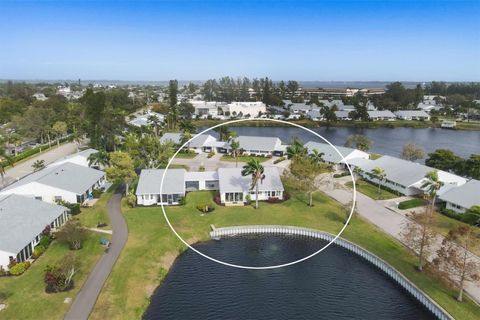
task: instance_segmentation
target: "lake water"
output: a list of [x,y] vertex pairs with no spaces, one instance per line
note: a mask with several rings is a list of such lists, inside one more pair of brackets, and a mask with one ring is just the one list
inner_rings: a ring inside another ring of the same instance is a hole
[[[372,128],[320,127],[322,128],[311,128],[335,145],[343,146],[348,136],[352,134],[360,134],[365,135],[373,141],[370,152],[384,154],[398,157],[406,143],[412,142],[421,147],[428,153],[436,150],[442,148],[450,149],[460,156],[467,157],[474,153],[480,155],[480,131],[472,131],[450,130],[434,128],[417,129],[413,128]],[[322,142],[321,139],[306,131],[295,127],[229,127],[240,135],[245,135],[274,136],[278,137],[285,143],[289,143],[293,137],[297,137],[301,140],[305,142],[310,140]]]
[[[331,246],[315,257],[293,266],[270,270],[245,270],[220,265],[204,258],[190,250],[178,257],[162,285],[155,292],[148,307],[143,319],[273,319],[277,320],[304,319],[435,319],[425,308],[382,272],[362,259],[339,247]],[[248,265],[271,265],[294,260],[307,255],[324,246],[325,242],[314,239],[295,237],[267,236],[248,236],[223,239],[219,241],[210,241],[196,245],[200,251],[225,261]]]

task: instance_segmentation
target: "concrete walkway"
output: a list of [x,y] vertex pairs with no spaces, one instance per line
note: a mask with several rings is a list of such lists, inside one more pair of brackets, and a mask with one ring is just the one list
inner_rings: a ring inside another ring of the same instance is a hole
[[2,188],[29,174],[33,172],[32,164],[38,160],[45,160],[45,166],[59,159],[71,154],[75,153],[77,149],[77,144],[74,142],[68,142],[57,147],[53,147],[53,148],[45,152],[15,165],[7,169],[4,178],[0,180],[0,188]]
[[[357,191],[356,207],[358,214],[391,236],[403,243],[402,233],[404,225],[409,222],[408,218],[405,215],[389,209],[385,207],[385,201],[376,201]],[[353,190],[347,189],[346,187],[338,188],[337,182],[333,188],[331,184],[321,183],[317,183],[319,190],[325,193],[342,204],[346,204],[353,200]],[[480,283],[467,282],[465,286],[465,291],[475,300],[480,304]],[[439,234],[434,245],[433,252],[436,252],[441,245],[441,243],[444,237]],[[471,254],[472,258],[480,261],[478,256]],[[431,261],[433,256],[428,259]],[[320,177],[318,181],[322,181]]]
[[123,188],[119,188],[109,201],[107,207],[112,226],[113,234],[110,248],[108,253],[104,253],[87,279],[64,318],[68,320],[78,320],[87,319],[92,311],[99,295],[114,265],[127,241],[128,235],[127,225],[121,213],[121,201]]

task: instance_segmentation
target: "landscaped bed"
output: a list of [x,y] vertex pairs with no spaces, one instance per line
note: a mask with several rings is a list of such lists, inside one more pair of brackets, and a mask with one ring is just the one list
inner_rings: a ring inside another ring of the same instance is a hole
[[224,155],[219,159],[222,161],[230,161],[247,162],[251,159],[257,159],[261,162],[267,161],[268,160],[272,158],[257,156],[250,156],[244,155],[237,157],[237,161],[233,156],[229,155]]
[[[171,231],[165,221],[160,208],[155,207],[127,208],[124,203],[123,210],[129,229],[128,241],[108,281],[97,302],[90,319],[127,319],[140,318],[149,303],[149,298],[164,277],[177,256],[186,249]],[[343,226],[345,210],[342,206],[322,193],[314,193],[315,207],[307,208],[307,196],[294,197],[280,204],[268,204],[262,201],[258,210],[251,206],[239,207],[225,207],[216,205],[213,212],[203,215],[196,209],[196,205],[210,202],[215,194],[208,192],[194,192],[187,195],[186,206],[166,208],[169,219],[182,237],[191,243],[209,240],[210,224],[220,227],[225,226],[259,224],[278,224],[308,227],[335,233]],[[454,301],[455,291],[444,286],[435,278],[416,271],[414,266],[418,260],[403,245],[359,217],[354,218],[341,236],[362,246],[390,263],[449,311],[457,319],[476,319],[480,311],[480,307],[468,299],[463,304]],[[133,266],[142,272],[131,272]]]
[[427,201],[423,199],[419,198],[414,198],[412,199],[403,201],[399,203],[398,208],[402,210],[404,210],[418,207],[423,206],[427,203]]
[[[380,190],[380,194],[379,192],[378,185],[373,184],[367,181],[361,179],[357,179],[356,182],[356,190],[375,200],[386,200],[390,199],[397,198],[398,196],[389,191],[384,189],[381,186]],[[350,181],[345,184],[348,187],[353,188],[353,182]]]
[[196,152],[190,151],[192,152],[179,152],[176,156],[175,158],[182,159],[190,159],[195,158],[198,154]]

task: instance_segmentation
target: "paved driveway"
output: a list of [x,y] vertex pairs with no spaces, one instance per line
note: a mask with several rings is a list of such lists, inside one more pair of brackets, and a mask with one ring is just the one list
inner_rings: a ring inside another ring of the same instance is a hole
[[108,253],[104,253],[90,274],[71,306],[64,318],[68,320],[79,320],[88,319],[89,316],[106,281],[114,265],[127,241],[128,235],[127,225],[121,212],[121,201],[123,188],[119,188],[109,201],[107,207],[109,216],[111,221],[113,234],[112,239],[112,243]]
[[[376,226],[396,239],[403,243],[403,239],[401,233],[405,224],[409,222],[408,218],[404,214],[388,209],[388,202],[384,201],[376,201],[357,191],[356,205],[358,214],[360,215]],[[335,183],[324,183],[320,179],[316,186],[322,191],[334,199],[343,204],[349,203],[352,199],[353,195],[353,191],[344,187],[339,189],[339,184]],[[467,282],[465,286],[465,291],[478,302],[480,303],[480,283]],[[438,235],[432,251],[436,251],[440,247],[444,236]],[[473,259],[480,261],[478,256],[471,254]],[[434,257],[434,255],[429,258],[430,262]]]

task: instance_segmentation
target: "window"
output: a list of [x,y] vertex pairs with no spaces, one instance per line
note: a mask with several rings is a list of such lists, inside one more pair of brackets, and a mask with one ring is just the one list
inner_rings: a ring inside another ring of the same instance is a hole
[[41,202],[42,198],[41,196],[35,196],[35,198],[36,200],[40,200]]
[[54,201],[58,202],[56,201],[62,201],[62,196],[54,196]]

